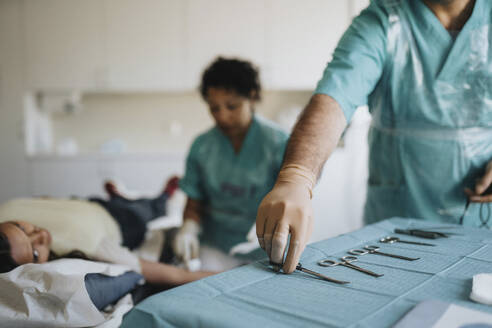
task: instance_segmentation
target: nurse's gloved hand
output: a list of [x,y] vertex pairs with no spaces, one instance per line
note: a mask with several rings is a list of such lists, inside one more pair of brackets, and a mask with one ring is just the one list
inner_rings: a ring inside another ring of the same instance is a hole
[[477,182],[473,190],[468,188],[465,189],[465,193],[469,196],[470,201],[480,203],[492,202],[492,161],[490,161],[486,167],[485,173]]
[[[283,264],[283,272],[290,273],[294,271],[299,261],[301,255],[311,234],[313,221],[311,200],[312,196],[312,190],[316,179],[314,174],[308,169],[302,166],[290,164],[282,168],[278,176],[275,186],[265,197],[260,204],[257,215],[256,228],[257,235],[260,246],[265,250],[273,263]],[[291,236],[286,257],[284,262],[284,256],[287,245],[289,232]]]
[[195,220],[191,219],[185,219],[182,226],[176,235],[173,246],[175,254],[181,259],[185,262],[189,262],[191,259],[199,258],[199,241],[198,236],[200,232],[200,226]]

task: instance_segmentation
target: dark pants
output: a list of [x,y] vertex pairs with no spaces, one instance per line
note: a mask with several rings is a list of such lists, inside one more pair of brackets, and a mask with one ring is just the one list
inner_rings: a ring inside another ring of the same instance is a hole
[[122,234],[123,242],[122,244],[132,250],[140,246],[144,240],[147,229],[146,227],[148,222],[158,217],[165,215],[166,211],[165,207],[167,198],[167,194],[164,193],[153,199],[144,198],[135,200],[130,200],[117,196],[111,197],[109,201],[97,198],[90,198],[89,201],[97,203],[107,210],[119,225]]

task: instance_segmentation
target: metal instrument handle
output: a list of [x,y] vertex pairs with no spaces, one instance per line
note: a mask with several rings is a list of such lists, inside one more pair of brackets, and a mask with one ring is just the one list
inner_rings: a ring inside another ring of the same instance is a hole
[[331,267],[339,265],[340,263],[333,260],[327,259],[323,260],[318,261],[318,265],[325,267]]
[[327,281],[339,284],[347,284],[351,282],[346,281],[342,281],[331,278],[316,272],[308,269],[304,268],[301,263],[299,263],[296,268],[297,270],[310,274]]

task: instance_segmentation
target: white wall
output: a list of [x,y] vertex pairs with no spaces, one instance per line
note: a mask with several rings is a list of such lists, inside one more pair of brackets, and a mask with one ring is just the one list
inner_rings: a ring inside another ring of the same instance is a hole
[[[98,152],[104,142],[113,139],[118,139],[126,144],[126,151],[130,153],[183,152],[187,151],[193,139],[200,133],[210,128],[213,124],[206,105],[197,92],[180,93],[149,93],[87,94],[82,99],[83,110],[79,113],[71,114],[59,113],[52,116],[52,122],[54,127],[55,143],[67,138],[73,138],[79,146],[80,153],[91,153]],[[280,111],[291,108],[302,108],[308,101],[311,95],[311,91],[264,91],[263,99],[256,107],[257,112],[267,118],[274,119]]]
[[21,9],[22,2],[15,0],[0,0],[0,203],[12,197],[26,195],[28,177],[24,150],[22,129],[23,123],[23,109],[22,105],[24,81],[23,50]]

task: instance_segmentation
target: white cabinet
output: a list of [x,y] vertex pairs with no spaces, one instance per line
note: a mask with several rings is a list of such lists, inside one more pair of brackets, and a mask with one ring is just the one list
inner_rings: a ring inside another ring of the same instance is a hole
[[186,42],[188,67],[189,73],[188,78],[189,84],[194,88],[199,84],[201,75],[204,69],[217,55],[236,56],[250,60],[262,68],[265,66],[266,58],[265,31],[268,17],[265,11],[265,0],[215,0],[211,1],[205,0],[190,0],[186,16],[187,24],[187,33]]
[[268,84],[272,89],[305,89],[310,90],[314,89],[339,40],[349,23],[349,2],[337,0],[311,0],[307,1],[289,0],[268,0],[269,7],[267,41],[269,60],[268,65],[271,71],[271,75]]
[[104,55],[104,17],[103,2],[96,0],[73,1],[59,0],[40,1],[36,0],[26,0],[24,10],[25,41],[26,63],[28,86],[33,89],[62,88],[94,88],[103,87],[106,82],[106,65]]
[[185,50],[184,45],[186,26],[185,15],[186,1],[166,0],[106,0],[107,26],[107,56],[109,76],[109,88],[120,90],[181,90],[185,88]]
[[339,39],[348,25],[351,18],[368,0],[177,0],[42,0],[25,0],[24,7],[26,73],[29,87],[33,89],[67,89],[129,91],[169,91],[192,90],[197,87],[204,68],[218,55],[235,56],[251,60],[261,68],[261,78],[266,88],[273,89],[313,90]]

